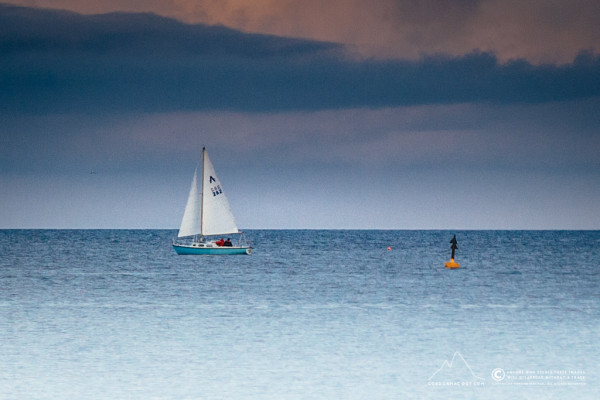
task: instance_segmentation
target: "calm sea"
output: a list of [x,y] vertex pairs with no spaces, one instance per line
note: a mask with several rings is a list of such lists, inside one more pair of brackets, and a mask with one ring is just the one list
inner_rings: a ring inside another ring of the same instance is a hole
[[[257,230],[245,232],[255,249],[252,256],[177,256],[169,244],[176,230],[0,230],[0,399],[429,399],[452,398],[499,399],[600,399],[600,231],[309,231]],[[457,234],[459,270],[446,270],[452,234]]]

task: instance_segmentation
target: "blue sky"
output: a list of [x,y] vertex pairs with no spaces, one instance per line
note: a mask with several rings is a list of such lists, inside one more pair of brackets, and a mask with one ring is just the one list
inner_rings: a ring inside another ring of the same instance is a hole
[[[498,25],[491,29],[484,22],[493,16],[495,2],[467,1],[449,11],[441,2],[429,1],[427,10],[410,8],[410,2],[387,2],[396,12],[386,19],[376,11],[365,13],[364,2],[350,1],[355,12],[335,13],[336,1],[322,11],[312,1],[298,18],[292,18],[295,2],[260,2],[254,9],[224,9],[215,2],[173,2],[171,8],[149,2],[141,10],[138,2],[103,3],[105,8],[84,8],[85,2],[14,2],[0,6],[0,207],[0,228],[175,228],[179,225],[193,172],[203,145],[209,150],[241,228],[524,229],[600,229],[600,55],[589,38],[599,38],[597,24],[589,24],[589,14],[598,7],[584,0],[576,10],[566,1],[560,11],[539,3],[538,18],[525,27],[518,14],[499,17]],[[329,25],[311,22],[311,6],[318,15],[336,15]],[[563,27],[559,38],[548,32],[546,17]],[[457,39],[444,47],[446,32]],[[389,29],[392,18],[405,29]],[[527,45],[530,37],[538,38],[538,46]],[[407,14],[428,23],[414,24]],[[357,34],[348,34],[353,23]]]

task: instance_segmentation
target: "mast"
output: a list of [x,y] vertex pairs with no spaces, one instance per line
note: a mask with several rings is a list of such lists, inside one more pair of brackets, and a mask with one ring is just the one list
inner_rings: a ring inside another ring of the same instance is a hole
[[201,218],[200,226],[201,230],[200,235],[200,241],[202,241],[203,235],[204,216],[203,212],[204,196],[204,176],[206,168],[205,167],[205,148],[203,145],[202,154],[202,169],[201,182],[202,180],[201,187],[201,210],[200,214]]

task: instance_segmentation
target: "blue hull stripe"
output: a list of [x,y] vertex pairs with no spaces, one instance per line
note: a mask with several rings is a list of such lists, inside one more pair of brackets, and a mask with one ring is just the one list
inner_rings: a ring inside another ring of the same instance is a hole
[[247,254],[251,253],[251,247],[192,247],[188,246],[172,245],[178,255],[226,255]]

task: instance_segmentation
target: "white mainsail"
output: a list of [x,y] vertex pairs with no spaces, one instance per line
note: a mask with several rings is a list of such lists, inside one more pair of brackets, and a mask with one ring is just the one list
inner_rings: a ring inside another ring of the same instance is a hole
[[197,168],[196,169],[190,190],[184,214],[178,235],[178,237],[183,237],[197,235],[207,236],[212,235],[222,235],[239,233],[235,220],[230,208],[229,203],[223,191],[223,187],[218,178],[211,162],[205,149],[203,149],[202,190],[200,194],[198,189]]
[[223,187],[216,174],[213,166],[205,149],[203,151],[203,191],[202,196],[203,200],[202,209],[202,235],[217,235],[238,233],[239,231],[237,226],[228,201],[223,190]]

